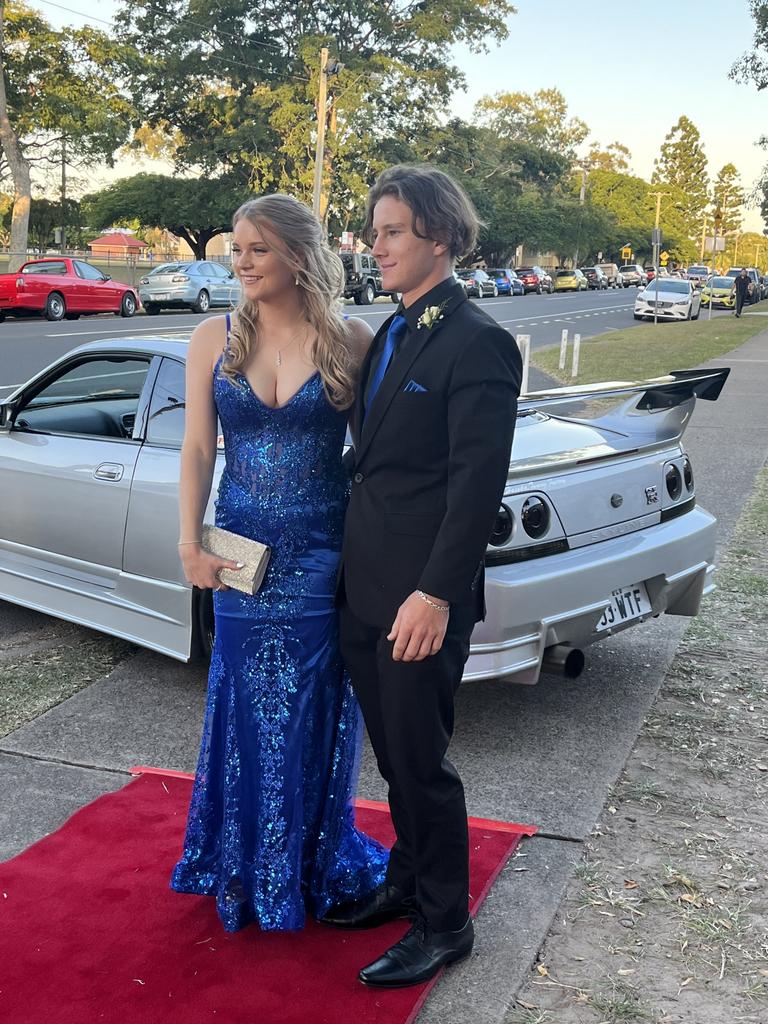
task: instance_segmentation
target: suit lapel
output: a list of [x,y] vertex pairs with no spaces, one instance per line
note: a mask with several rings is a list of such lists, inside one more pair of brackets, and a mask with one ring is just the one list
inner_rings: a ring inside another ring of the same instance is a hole
[[[447,300],[442,319],[438,320],[432,327],[419,329],[414,332],[407,345],[399,354],[389,368],[364,420],[357,419],[358,426],[362,421],[362,429],[358,429],[358,441],[355,445],[357,464],[359,462],[385,416],[393,399],[397,393],[412,365],[433,338],[448,321],[450,314],[467,298],[462,287],[457,285],[456,289]],[[360,395],[358,395],[358,408],[363,409],[359,404]],[[391,317],[386,326],[391,322]]]

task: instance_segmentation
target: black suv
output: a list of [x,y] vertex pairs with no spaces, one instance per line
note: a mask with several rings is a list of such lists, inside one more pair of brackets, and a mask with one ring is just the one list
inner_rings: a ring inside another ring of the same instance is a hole
[[345,274],[345,282],[343,294],[345,298],[354,298],[355,304],[371,304],[379,294],[389,294],[382,291],[382,278],[379,266],[375,258],[368,254],[363,253],[341,252],[339,255],[344,266]]

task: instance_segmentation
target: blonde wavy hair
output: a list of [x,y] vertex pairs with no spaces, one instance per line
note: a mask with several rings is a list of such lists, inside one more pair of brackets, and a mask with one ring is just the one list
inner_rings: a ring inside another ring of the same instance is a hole
[[[320,223],[305,205],[285,194],[271,194],[248,200],[233,215],[233,228],[245,217],[256,228],[277,256],[283,260],[297,279],[304,315],[316,333],[311,352],[311,359],[321,376],[329,401],[339,409],[349,408],[354,398],[354,369],[348,341],[349,329],[343,317],[339,300],[343,289],[344,271],[340,258],[330,250]],[[236,308],[237,318],[232,330],[229,349],[222,363],[222,372],[233,384],[237,384],[236,376],[259,343],[259,305],[243,297]]]

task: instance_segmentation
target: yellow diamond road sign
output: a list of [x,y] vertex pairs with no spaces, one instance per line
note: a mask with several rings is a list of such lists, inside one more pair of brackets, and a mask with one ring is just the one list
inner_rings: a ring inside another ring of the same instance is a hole
[[664,260],[668,260],[669,256],[669,252],[665,250],[660,253],[660,259]]
[[621,258],[627,260],[631,258],[632,254],[631,246],[626,246],[621,249]]

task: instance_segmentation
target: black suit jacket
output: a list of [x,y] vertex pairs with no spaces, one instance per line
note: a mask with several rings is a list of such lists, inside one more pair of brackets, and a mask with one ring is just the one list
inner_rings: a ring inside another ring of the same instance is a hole
[[[463,287],[449,279],[404,312],[412,332],[391,365],[364,419],[363,397],[369,370],[392,318],[382,324],[362,368],[360,385],[351,417],[354,458],[351,497],[346,519],[340,578],[350,609],[362,622],[389,629],[400,605],[416,588],[454,605],[473,604],[476,620],[484,616],[483,557],[507,478],[521,376],[521,357],[513,337],[466,297]],[[416,328],[416,320],[426,305],[442,305],[442,318],[430,328]]]

